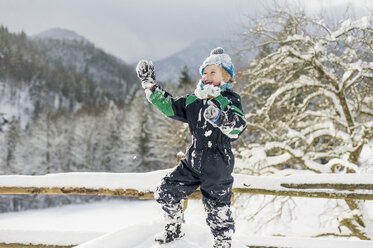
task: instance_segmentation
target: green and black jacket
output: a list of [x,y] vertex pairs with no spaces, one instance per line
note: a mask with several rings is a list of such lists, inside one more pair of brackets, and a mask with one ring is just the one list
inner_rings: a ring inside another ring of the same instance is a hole
[[[200,170],[209,153],[214,156],[219,153],[223,163],[233,163],[233,155],[231,149],[231,142],[237,139],[240,134],[246,129],[246,121],[242,109],[240,96],[229,89],[221,92],[221,95],[212,99],[199,99],[193,94],[180,97],[173,97],[167,92],[157,85],[151,89],[151,93],[147,99],[166,116],[176,120],[188,123],[193,138],[192,145],[188,151],[187,156],[187,163],[193,167]],[[221,115],[217,125],[214,125],[204,119],[204,112],[209,105],[206,101],[211,101],[221,109]]]
[[[240,96],[229,89],[221,92],[221,95],[212,99],[199,99],[194,95],[188,95],[180,97],[173,97],[167,92],[162,89],[157,85],[156,85],[151,89],[152,93],[149,97],[150,102],[162,112],[166,116],[183,122],[188,123],[192,135],[197,139],[201,138],[201,142],[206,145],[208,145],[208,141],[211,141],[213,146],[220,142],[224,141],[224,143],[235,140],[244,130],[246,126],[246,121],[242,109]],[[207,101],[212,101],[221,109],[222,114],[216,128],[204,119],[203,114],[205,110],[208,106]]]

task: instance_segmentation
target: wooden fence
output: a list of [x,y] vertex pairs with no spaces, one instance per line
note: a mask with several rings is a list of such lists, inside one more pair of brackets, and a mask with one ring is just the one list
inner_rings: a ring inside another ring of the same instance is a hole
[[[167,174],[170,170],[160,170],[160,171],[145,173],[92,173],[88,172],[76,173],[64,173],[39,176],[9,175],[0,176],[0,194],[7,195],[29,194],[60,195],[99,195],[129,197],[133,197],[141,199],[152,199],[156,187],[160,182],[162,177]],[[329,175],[321,174],[294,175],[281,177],[253,176],[248,175],[234,174],[235,182],[232,190],[234,194],[258,194],[282,196],[317,198],[342,199],[349,200],[373,200],[373,175],[367,174],[333,174]],[[195,199],[201,199],[201,192],[198,190],[189,197]]]

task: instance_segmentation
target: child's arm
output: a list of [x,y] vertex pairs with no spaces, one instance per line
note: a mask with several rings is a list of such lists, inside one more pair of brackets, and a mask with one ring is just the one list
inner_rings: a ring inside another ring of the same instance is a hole
[[180,121],[187,122],[185,105],[186,103],[186,97],[175,98],[170,94],[157,85],[155,79],[155,72],[154,67],[151,61],[141,60],[138,64],[136,68],[137,74],[140,79],[142,83],[142,86],[145,90],[146,96],[149,102],[150,102],[162,112],[166,116]]
[[[212,100],[208,100],[209,107],[205,110],[204,115],[205,119],[218,128],[227,136],[232,139],[237,139],[240,134],[245,130],[246,126],[246,120],[242,111],[242,108],[239,99],[232,99],[231,98],[231,102],[226,98],[220,95]],[[237,100],[233,102],[232,100]]]

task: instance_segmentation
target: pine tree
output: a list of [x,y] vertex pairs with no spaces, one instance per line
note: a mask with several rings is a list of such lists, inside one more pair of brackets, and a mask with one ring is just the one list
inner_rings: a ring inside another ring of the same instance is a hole
[[103,169],[106,171],[120,172],[133,170],[132,168],[131,159],[128,158],[128,151],[127,147],[128,143],[127,124],[124,118],[124,111],[121,111],[112,101],[108,108],[105,110],[105,114],[101,121],[102,121],[103,125],[101,128],[101,133],[100,135],[102,139],[100,153],[101,153],[100,158]]
[[6,131],[5,122],[2,114],[0,114],[0,118],[2,119],[0,122],[0,174],[5,174],[6,172],[6,157],[7,153],[6,138]]
[[191,90],[194,86],[194,84],[189,74],[189,70],[187,66],[185,64],[182,70],[181,70],[178,83],[179,87],[180,87],[185,90]]
[[5,134],[5,142],[6,148],[5,155],[6,153],[4,164],[6,169],[5,170],[9,172],[12,171],[12,167],[16,158],[15,156],[15,152],[19,143],[20,133],[21,128],[20,125],[19,120],[15,119],[14,119],[8,124],[8,129]]

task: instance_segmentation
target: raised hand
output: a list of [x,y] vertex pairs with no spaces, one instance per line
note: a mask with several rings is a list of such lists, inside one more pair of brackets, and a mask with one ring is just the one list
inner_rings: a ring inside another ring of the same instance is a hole
[[155,83],[155,73],[154,66],[152,62],[153,61],[141,60],[138,64],[136,68],[137,75],[141,81],[142,83],[142,87],[144,88],[148,88],[152,87]]

